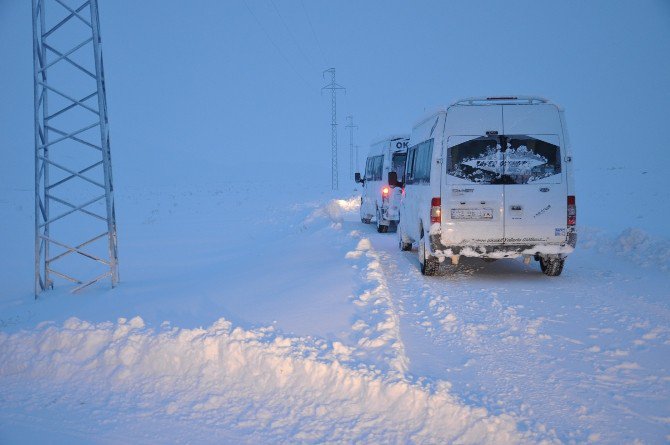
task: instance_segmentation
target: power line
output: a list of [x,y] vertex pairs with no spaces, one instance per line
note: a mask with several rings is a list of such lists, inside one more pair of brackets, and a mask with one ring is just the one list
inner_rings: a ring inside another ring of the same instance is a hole
[[311,30],[320,52],[324,65],[328,66],[327,65],[327,62],[324,54],[325,54],[318,38],[311,20],[303,2],[303,0],[300,0],[300,3],[307,18]]
[[278,8],[276,4],[273,0],[269,0],[280,19],[289,35],[297,47],[299,51],[308,63],[313,66],[314,65],[311,59],[307,55],[291,30]]
[[256,15],[253,11],[249,6],[246,0],[242,0],[247,9],[261,29],[264,33],[266,37],[271,43],[275,48],[280,55],[284,60],[305,84],[306,85],[311,88],[312,86],[304,77],[295,67],[286,56],[276,42],[272,38],[266,29],[262,24]]

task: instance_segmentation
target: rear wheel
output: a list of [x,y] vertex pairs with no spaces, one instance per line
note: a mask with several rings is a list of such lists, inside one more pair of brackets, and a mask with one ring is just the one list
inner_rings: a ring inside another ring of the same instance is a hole
[[395,221],[390,221],[387,230],[390,232],[395,232],[397,231],[398,223]]
[[376,212],[376,226],[378,233],[386,233],[388,230],[388,225],[382,225],[380,224],[381,216],[379,209],[377,209]]
[[408,243],[403,241],[402,235],[399,235],[398,238],[398,245],[400,250],[403,251],[410,251],[412,247],[412,243]]
[[409,243],[404,241],[402,226],[399,222],[397,228],[398,246],[401,251],[410,251],[412,247],[412,243],[410,241]]
[[548,276],[559,276],[562,271],[564,266],[565,258],[540,256],[539,260],[541,269],[544,274]]
[[361,222],[365,224],[370,224],[371,220],[365,212],[364,207],[364,202],[363,197],[361,197],[360,210],[360,214]]
[[439,260],[430,254],[426,244],[426,240],[422,230],[421,237],[419,244],[419,258],[421,265],[421,273],[426,276],[433,276],[438,274],[439,268]]

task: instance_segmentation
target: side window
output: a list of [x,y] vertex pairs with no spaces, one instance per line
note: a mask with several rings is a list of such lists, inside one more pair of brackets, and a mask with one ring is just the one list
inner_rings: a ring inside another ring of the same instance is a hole
[[416,148],[416,146],[412,146],[408,151],[406,167],[405,181],[408,185],[413,183],[413,170]]
[[407,154],[405,153],[395,153],[392,157],[392,163],[391,170],[397,174],[397,178],[402,182],[404,177],[405,171],[405,166]]
[[413,163],[412,180],[414,182],[424,182],[426,183],[430,181],[430,176],[432,161],[433,138],[417,145]]
[[375,158],[367,158],[366,163],[365,179],[367,180],[371,180],[372,179],[372,175],[373,159]]
[[374,180],[381,180],[382,178],[383,160],[383,156],[378,156],[375,158],[374,175]]

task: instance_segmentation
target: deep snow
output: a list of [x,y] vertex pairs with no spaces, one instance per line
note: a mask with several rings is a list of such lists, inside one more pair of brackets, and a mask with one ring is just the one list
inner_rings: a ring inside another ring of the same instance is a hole
[[[344,442],[494,443],[547,442],[663,443],[670,433],[670,314],[668,302],[668,243],[658,226],[663,224],[643,199],[629,200],[638,224],[621,230],[606,214],[595,214],[588,194],[578,195],[580,241],[561,278],[544,277],[535,263],[466,260],[443,277],[421,277],[415,252],[399,252],[394,234],[381,234],[359,221],[356,193],[318,193],[306,187],[278,187],[264,183],[228,183],[207,188],[139,190],[117,193],[122,285],[114,291],[102,285],[73,296],[63,286],[32,300],[30,253],[19,248],[32,238],[30,192],[8,191],[2,194],[1,215],[17,231],[5,241],[13,256],[1,256],[3,287],[0,302],[0,434],[3,443],[50,440],[57,443],[193,442],[197,443]],[[662,182],[661,174],[648,180]]]

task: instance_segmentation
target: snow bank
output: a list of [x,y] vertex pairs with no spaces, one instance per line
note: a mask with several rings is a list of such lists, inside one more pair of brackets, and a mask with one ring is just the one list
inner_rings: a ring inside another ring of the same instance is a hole
[[335,228],[341,228],[346,213],[350,213],[356,211],[360,205],[360,197],[352,197],[348,199],[333,199],[324,206],[320,207],[311,213],[303,223],[306,226],[316,220],[324,217],[330,220]]
[[[362,441],[380,443],[519,443],[531,440],[526,433],[518,432],[513,417],[490,415],[485,409],[468,407],[449,394],[446,385],[433,390],[399,379],[389,379],[368,368],[349,369],[335,359],[343,345],[278,336],[269,328],[246,331],[221,318],[207,329],[178,329],[166,325],[157,331],[146,327],[142,319],[138,318],[95,324],[73,318],[61,325],[45,324],[34,330],[12,334],[0,333],[0,397],[6,410],[14,399],[25,405],[27,397],[37,407],[49,404],[64,404],[63,394],[86,403],[91,412],[105,411],[97,428],[103,431],[113,409],[120,415],[131,412],[137,418],[162,419],[172,425],[169,431],[155,432],[157,441],[177,441],[216,442],[236,431],[251,435],[243,436],[248,442],[269,441],[337,443]],[[179,436],[179,426],[188,425],[188,434]]]
[[359,357],[365,356],[367,363],[383,364],[383,370],[402,375],[408,370],[409,360],[405,353],[405,348],[400,335],[400,320],[382,268],[379,253],[374,250],[369,239],[361,237],[359,231],[352,231],[349,235],[353,238],[358,240],[355,250],[347,252],[344,258],[355,261],[362,274],[362,281],[366,284],[355,298],[354,303],[359,309],[356,320],[352,327],[353,336],[357,341],[357,353]]
[[597,230],[587,228],[579,233],[584,242],[578,243],[578,248],[581,245],[586,248],[594,248],[598,252],[604,254],[614,254],[625,257],[644,267],[653,267],[665,271],[670,270],[670,241],[666,239],[661,239],[657,237],[653,237],[643,230],[638,228],[628,228],[624,230],[618,235],[613,237]]
[[[399,315],[387,285],[386,278],[382,269],[380,256],[372,247],[370,239],[363,236],[359,230],[352,230],[340,238],[345,245],[350,245],[353,249],[346,252],[344,256],[359,272],[355,293],[350,298],[357,311],[349,336],[355,342],[349,347],[342,344],[338,345],[338,360],[352,367],[358,363],[368,367],[372,367],[388,376],[399,377],[406,373],[409,363],[401,337]],[[305,224],[315,225],[317,221],[331,221],[330,228],[341,229],[346,221],[359,225],[358,211],[360,204],[360,197],[353,197],[346,200],[334,199],[311,213]]]

